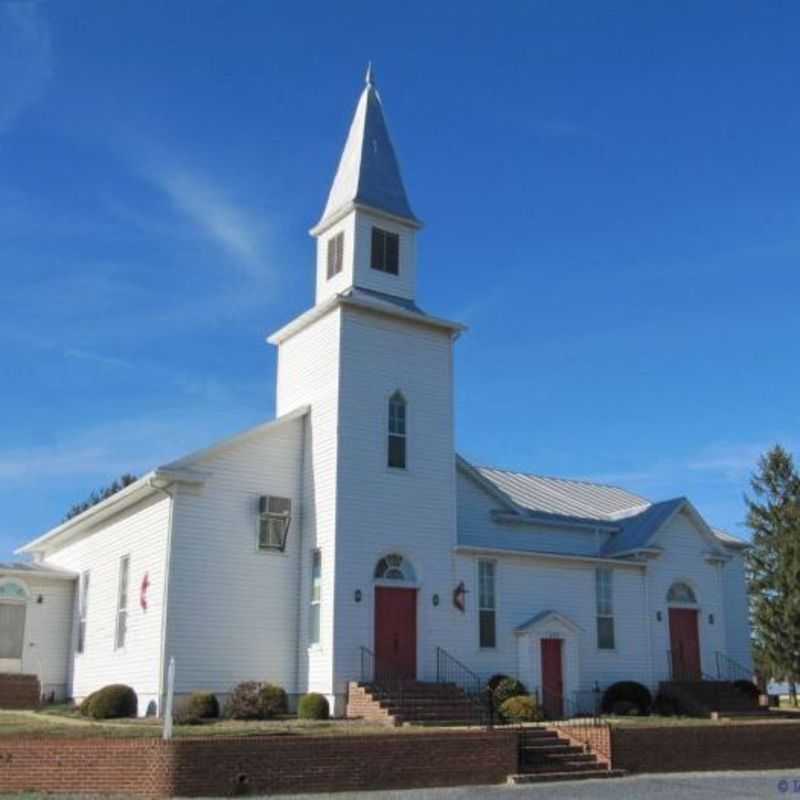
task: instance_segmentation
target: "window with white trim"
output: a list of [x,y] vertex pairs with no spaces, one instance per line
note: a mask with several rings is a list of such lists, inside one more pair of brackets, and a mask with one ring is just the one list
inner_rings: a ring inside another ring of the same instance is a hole
[[684,582],[674,582],[671,586],[668,592],[667,599],[667,603],[675,603],[696,604],[696,597],[694,592],[690,586]]
[[321,551],[317,549],[312,552],[310,612],[309,631],[309,644],[317,644],[320,642],[321,581]]
[[389,401],[388,436],[388,448],[387,452],[388,466],[392,468],[406,469],[407,433],[407,406],[406,401],[401,392],[397,391],[392,396]]
[[343,264],[343,254],[344,232],[340,232],[328,239],[327,246],[327,279],[330,279],[341,272]]
[[85,652],[88,601],[88,597],[90,582],[90,571],[86,571],[81,574],[79,604],[78,627],[78,632],[76,650],[79,654]]
[[596,593],[597,648],[605,650],[613,650],[615,646],[615,639],[613,605],[613,571],[609,568],[598,568],[595,573]]
[[284,551],[291,518],[291,499],[273,496],[264,496],[259,499],[259,509],[257,547],[259,551],[268,551],[273,550]]
[[27,593],[21,585],[14,581],[6,581],[0,585],[0,659],[9,659],[18,660],[23,658]]
[[495,589],[496,565],[494,561],[480,560],[478,564],[478,574],[479,590],[478,595],[479,617],[479,648],[496,648],[496,604]]
[[115,638],[115,649],[119,649],[125,646],[127,627],[128,592],[129,576],[130,556],[126,555],[120,558],[118,584],[118,597],[116,627]]

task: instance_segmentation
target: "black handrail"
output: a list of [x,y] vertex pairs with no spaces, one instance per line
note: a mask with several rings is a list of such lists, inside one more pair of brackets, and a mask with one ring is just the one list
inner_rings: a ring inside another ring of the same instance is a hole
[[486,682],[477,674],[441,647],[436,646],[436,682],[444,684],[454,684],[463,690],[466,696],[475,703],[477,712],[476,716],[481,726],[492,726],[495,722],[495,714],[493,693]]
[[545,721],[549,723],[565,735],[576,741],[587,751],[596,751],[610,762],[610,754],[606,752],[600,744],[601,738],[595,735],[597,729],[607,724],[601,717],[597,707],[597,695],[595,695],[592,710],[581,709],[578,704],[561,692],[548,687],[543,686],[536,690],[537,702],[542,710]]
[[728,656],[724,653],[717,651],[715,655],[717,674],[718,679],[732,682],[741,680],[744,681],[753,682],[753,669],[749,670],[745,667]]

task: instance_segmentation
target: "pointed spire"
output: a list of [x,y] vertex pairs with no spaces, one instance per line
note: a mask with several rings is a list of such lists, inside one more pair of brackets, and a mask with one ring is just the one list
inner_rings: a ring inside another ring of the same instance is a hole
[[407,220],[415,226],[420,225],[410,206],[401,177],[399,167],[385,121],[381,100],[374,83],[374,70],[370,61],[365,78],[366,84],[358,102],[345,145],[320,223],[311,232],[320,230],[328,221],[356,204],[366,206]]

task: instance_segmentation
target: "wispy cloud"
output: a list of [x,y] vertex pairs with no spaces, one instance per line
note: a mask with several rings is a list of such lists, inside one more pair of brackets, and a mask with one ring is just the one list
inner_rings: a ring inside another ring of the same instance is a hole
[[33,0],[12,0],[0,4],[0,134],[5,133],[25,110],[40,99],[52,74],[52,47],[49,25],[43,13],[42,4]]
[[694,458],[690,459],[687,466],[689,470],[699,472],[714,473],[728,480],[739,481],[746,479],[754,472],[759,458],[778,442],[789,449],[797,449],[798,442],[789,437],[777,437],[773,440],[767,440],[759,442],[735,443],[715,443],[705,448]]
[[132,362],[112,356],[105,355],[83,349],[70,347],[63,349],[64,357],[85,361],[89,361],[108,366],[130,369],[136,367]]
[[233,258],[233,263],[251,277],[261,280],[270,276],[272,266],[267,250],[265,222],[231,199],[228,192],[218,185],[207,175],[177,163],[173,160],[161,159],[150,164],[145,170],[145,175],[171,202],[175,209],[189,219],[205,237],[220,247]]

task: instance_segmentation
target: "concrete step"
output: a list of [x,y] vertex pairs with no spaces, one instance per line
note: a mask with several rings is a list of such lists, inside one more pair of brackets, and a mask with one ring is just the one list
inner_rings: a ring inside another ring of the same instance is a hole
[[596,779],[606,779],[623,777],[626,773],[626,770],[606,769],[599,768],[595,770],[583,772],[566,772],[556,771],[536,773],[522,773],[508,776],[508,783],[515,784],[525,784],[549,782]]
[[558,744],[524,745],[520,749],[523,753],[538,757],[542,755],[560,755],[579,754],[584,752],[584,748],[575,745],[571,745],[565,740],[560,740]]

